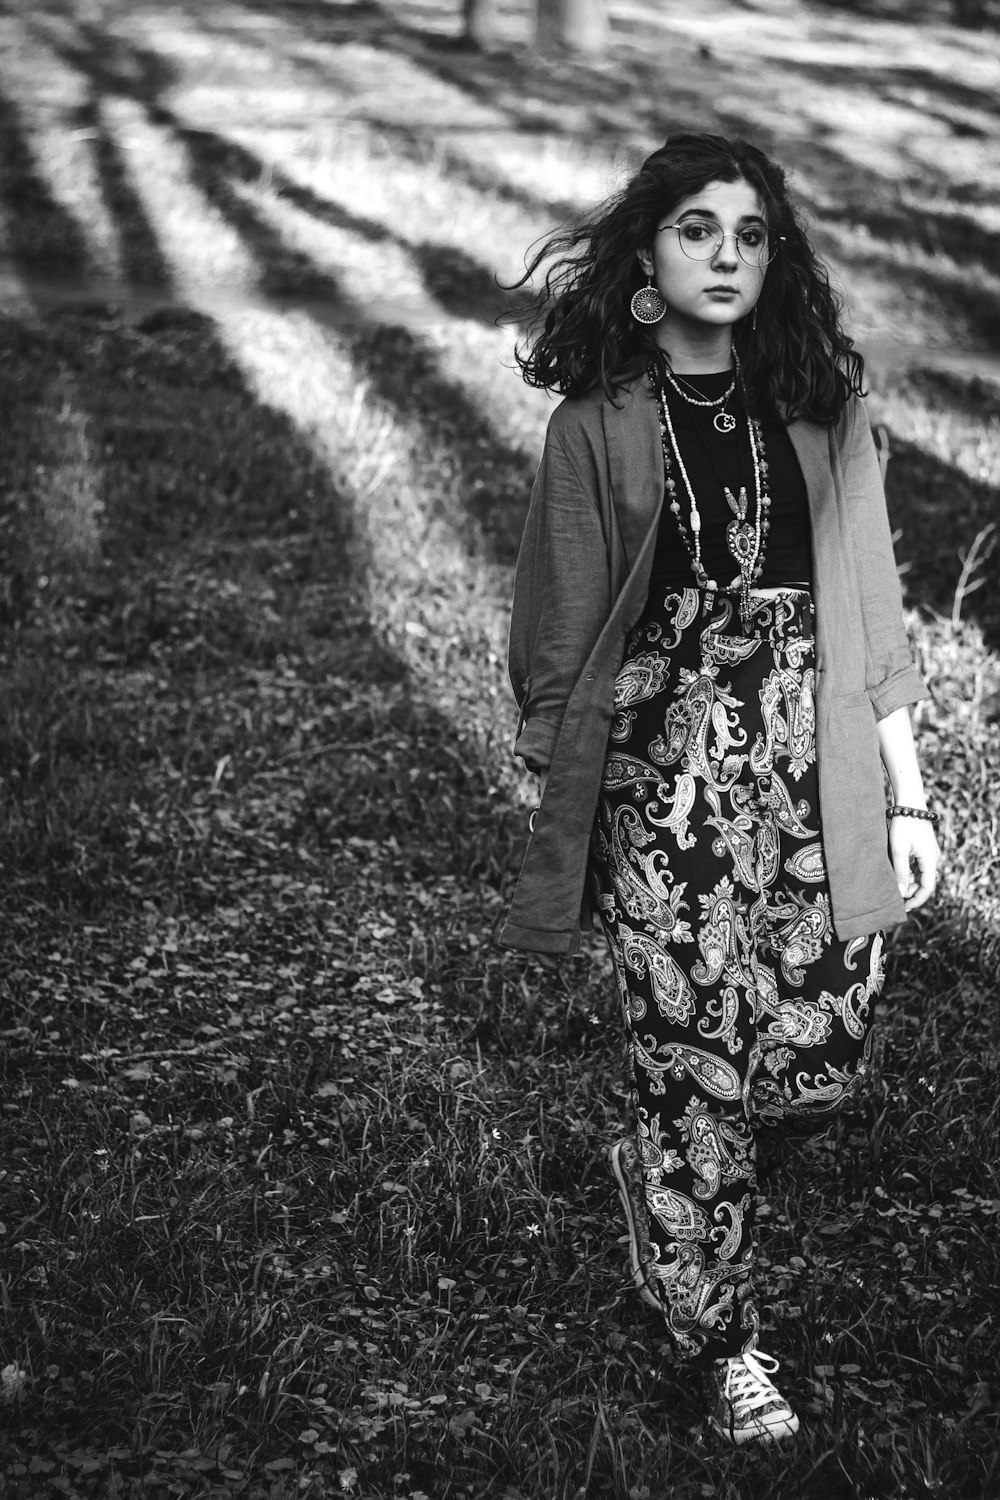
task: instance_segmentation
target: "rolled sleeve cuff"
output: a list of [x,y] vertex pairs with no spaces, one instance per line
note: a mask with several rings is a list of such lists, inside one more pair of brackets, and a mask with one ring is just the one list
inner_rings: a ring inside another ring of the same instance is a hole
[[533,717],[527,721],[514,743],[513,753],[524,761],[530,770],[546,770],[550,764],[559,733],[559,725],[543,719]]
[[927,688],[915,667],[911,664],[898,670],[878,684],[867,689],[874,708],[876,720],[882,720],[901,707],[909,706],[930,696]]

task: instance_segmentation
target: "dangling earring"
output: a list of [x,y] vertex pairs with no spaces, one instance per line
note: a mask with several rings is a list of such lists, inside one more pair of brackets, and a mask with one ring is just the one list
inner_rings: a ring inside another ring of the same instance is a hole
[[633,317],[641,323],[649,325],[659,322],[665,314],[667,305],[659,290],[653,286],[651,274],[649,274],[646,287],[637,290],[631,299],[630,306]]
[[756,303],[752,311],[751,328],[753,333],[756,333],[757,325],[757,310]]

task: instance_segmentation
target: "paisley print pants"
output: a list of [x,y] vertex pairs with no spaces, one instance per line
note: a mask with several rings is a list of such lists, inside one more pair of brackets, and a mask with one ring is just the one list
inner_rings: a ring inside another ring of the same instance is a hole
[[630,637],[616,685],[615,707],[592,842],[591,873],[623,1004],[651,1254],[646,1277],[661,1301],[671,1341],[684,1359],[718,1358],[754,1348],[760,1319],[753,1288],[756,1146],[762,1131],[821,1131],[837,1109],[860,1089],[871,1054],[870,1009],[880,986],[882,934],[841,942],[834,935],[819,824],[815,748],[813,608],[805,591],[755,601],[747,631],[741,627],[735,596],[689,588],[652,603]]

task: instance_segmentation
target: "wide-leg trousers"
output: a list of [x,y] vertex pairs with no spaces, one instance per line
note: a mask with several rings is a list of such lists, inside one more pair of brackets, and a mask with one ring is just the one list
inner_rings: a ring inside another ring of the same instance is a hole
[[669,1335],[679,1355],[702,1362],[755,1348],[760,1319],[753,1283],[757,1143],[762,1131],[816,1132],[861,1087],[871,1054],[871,1012],[881,981],[882,934],[841,942],[834,934],[819,819],[815,742],[813,606],[808,591],[758,598],[742,625],[735,595],[689,588],[652,599],[625,646],[592,843],[591,873],[623,1006],[651,1256],[646,1278],[661,1301]]

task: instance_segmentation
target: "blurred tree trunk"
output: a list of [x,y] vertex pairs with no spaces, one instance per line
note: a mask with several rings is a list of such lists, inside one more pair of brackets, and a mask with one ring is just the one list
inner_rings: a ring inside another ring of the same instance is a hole
[[537,9],[536,39],[539,50],[548,51],[560,48],[589,53],[605,52],[609,39],[609,29],[604,0],[536,0]]
[[497,38],[498,31],[496,0],[462,0],[463,37],[465,41],[477,47],[489,47]]

